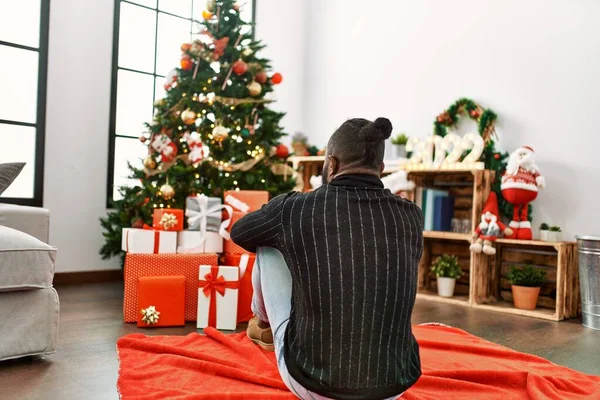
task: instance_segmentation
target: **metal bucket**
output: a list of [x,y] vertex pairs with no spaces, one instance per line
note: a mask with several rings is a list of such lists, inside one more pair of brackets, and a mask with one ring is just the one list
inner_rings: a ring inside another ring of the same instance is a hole
[[600,237],[584,236],[577,236],[579,260],[580,286],[582,306],[582,323],[585,327],[600,330]]

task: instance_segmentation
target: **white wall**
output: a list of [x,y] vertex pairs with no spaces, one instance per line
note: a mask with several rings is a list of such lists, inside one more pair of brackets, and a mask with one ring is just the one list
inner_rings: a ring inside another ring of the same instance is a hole
[[600,139],[596,121],[600,111],[600,31],[597,24],[600,2],[589,0],[516,0],[494,1],[457,0],[390,1],[374,0],[368,3],[356,0],[311,0],[307,34],[307,67],[305,74],[304,118],[306,130],[315,143],[325,144],[328,137],[345,118],[358,116],[372,118],[388,116],[397,131],[405,131],[412,135],[430,135],[434,117],[460,96],[470,97],[499,113],[498,129],[501,146],[510,151],[521,145],[529,145],[535,148],[539,165],[546,176],[548,189],[544,191],[534,205],[534,223],[537,227],[542,220],[561,225],[567,235],[600,233],[600,217],[597,204],[600,193]]
[[98,252],[103,243],[99,218],[105,215],[111,72],[113,15],[113,1],[84,2],[73,0],[51,0],[49,46],[44,195],[44,207],[51,209],[50,242],[59,248],[57,263],[57,272],[111,269],[119,269],[118,260],[102,261]]

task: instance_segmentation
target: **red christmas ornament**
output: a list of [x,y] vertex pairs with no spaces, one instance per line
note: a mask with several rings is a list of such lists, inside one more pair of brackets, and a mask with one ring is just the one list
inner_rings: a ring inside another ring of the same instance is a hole
[[499,153],[495,153],[494,155],[494,159],[498,160],[500,159],[500,155]]
[[239,61],[234,62],[232,67],[235,74],[239,76],[245,74],[248,70],[248,65],[243,61],[241,60],[237,60]]
[[183,51],[184,53],[190,51],[191,47],[191,44],[189,43],[183,43],[181,46],[182,53]]
[[261,84],[265,84],[267,82],[268,78],[266,72],[262,71],[260,71],[256,73],[255,77],[255,81]]
[[279,73],[275,73],[271,78],[272,83],[277,85],[281,83],[283,79],[282,75]]
[[188,71],[192,69],[194,64],[190,57],[186,56],[185,56],[181,58],[180,64],[182,69]]
[[145,143],[147,139],[145,136],[140,136],[139,139],[141,143]]
[[[143,228],[144,224],[144,221],[140,218],[139,218],[135,220],[132,225],[132,228],[139,229]],[[147,202],[143,203],[146,204]],[[148,200],[149,202],[149,199]]]
[[283,158],[287,158],[289,155],[289,150],[287,146],[283,144],[279,144],[276,149],[276,156],[283,159]]

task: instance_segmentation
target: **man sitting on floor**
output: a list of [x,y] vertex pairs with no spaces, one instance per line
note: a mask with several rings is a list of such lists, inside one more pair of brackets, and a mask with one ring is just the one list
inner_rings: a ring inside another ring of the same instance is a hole
[[257,253],[253,276],[255,318],[250,321],[247,334],[251,340],[267,349],[275,350],[281,376],[288,388],[301,399],[377,399],[394,398],[415,383],[421,374],[418,345],[412,333],[410,322],[416,294],[417,272],[423,245],[423,215],[418,207],[385,189],[381,181],[385,143],[392,130],[391,121],[379,117],[374,123],[361,118],[345,121],[328,142],[323,173],[323,187],[308,193],[294,192],[274,198],[260,210],[248,215],[234,225],[231,235],[233,241],[247,250]]

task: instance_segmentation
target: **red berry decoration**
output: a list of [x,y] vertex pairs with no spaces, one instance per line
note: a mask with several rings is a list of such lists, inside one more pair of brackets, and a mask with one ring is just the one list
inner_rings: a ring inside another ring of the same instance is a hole
[[191,47],[191,44],[189,43],[183,43],[181,46],[182,53],[183,51],[184,53],[190,51]]
[[498,160],[500,159],[500,155],[499,153],[495,153],[494,156],[495,159]]
[[190,70],[193,68],[193,62],[190,57],[186,56],[185,56],[181,58],[180,64],[182,69],[185,70],[189,71]]
[[280,84],[282,82],[283,78],[281,74],[279,73],[275,73],[271,78],[272,83],[275,84]]
[[289,150],[287,146],[283,144],[279,144],[276,149],[276,156],[283,159],[283,158],[287,158],[289,155]]
[[239,60],[234,63],[232,68],[234,73],[239,76],[245,74],[248,70],[248,66],[244,61],[240,60]]
[[256,73],[255,78],[254,80],[259,83],[261,84],[265,84],[267,82],[268,78],[266,72],[262,71],[260,71]]

